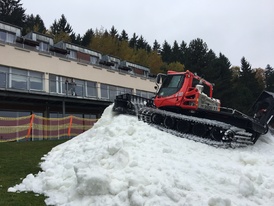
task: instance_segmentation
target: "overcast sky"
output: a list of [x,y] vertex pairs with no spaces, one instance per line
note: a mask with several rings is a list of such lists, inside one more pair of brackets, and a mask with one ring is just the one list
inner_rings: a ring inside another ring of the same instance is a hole
[[143,36],[146,41],[152,46],[155,39],[162,45],[165,40],[172,46],[175,40],[180,44],[183,40],[188,44],[192,39],[200,38],[207,43],[208,48],[213,50],[217,55],[221,52],[228,58],[233,66],[241,66],[240,60],[244,56],[253,68],[265,68],[268,63],[274,68],[274,0],[173,0],[169,1],[165,0],[102,0],[98,1],[79,0],[75,1],[69,0],[20,0],[26,10],[26,14],[39,14],[43,20],[47,29],[51,26],[55,19],[58,20],[64,14],[68,22],[72,26],[74,33],[82,35],[89,29],[98,29],[102,28],[110,30],[113,25],[120,34],[123,29],[127,32],[130,39],[135,32],[138,36]]

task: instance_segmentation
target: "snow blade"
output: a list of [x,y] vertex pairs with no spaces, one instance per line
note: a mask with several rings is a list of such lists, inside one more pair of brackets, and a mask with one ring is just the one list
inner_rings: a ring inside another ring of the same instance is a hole
[[137,115],[140,108],[141,108],[145,106],[153,107],[153,100],[151,99],[146,98],[126,93],[127,94],[123,94],[116,96],[116,98],[114,101],[113,111],[118,113],[120,114],[124,114]]
[[274,113],[274,93],[267,91],[263,91],[256,101],[252,107],[253,113],[254,111],[254,117],[258,119],[259,119],[260,123],[263,124],[267,124],[271,127],[274,128],[274,117],[273,119]]

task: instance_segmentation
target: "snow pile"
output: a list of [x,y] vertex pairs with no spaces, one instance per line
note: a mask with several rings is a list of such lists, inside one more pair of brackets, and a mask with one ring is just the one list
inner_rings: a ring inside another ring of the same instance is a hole
[[262,136],[254,146],[240,149],[220,149],[186,139],[182,139],[155,129],[131,116],[112,116],[111,105],[105,111],[102,117],[93,128],[69,141],[54,148],[44,157],[41,165],[42,171],[35,175],[29,174],[21,184],[9,188],[9,192],[24,191],[31,191],[49,196],[45,201],[47,205],[64,205],[68,206],[77,205],[117,205],[121,206],[130,205],[134,206],[149,205],[194,205],[222,206],[239,205],[274,205],[274,138],[269,134]]

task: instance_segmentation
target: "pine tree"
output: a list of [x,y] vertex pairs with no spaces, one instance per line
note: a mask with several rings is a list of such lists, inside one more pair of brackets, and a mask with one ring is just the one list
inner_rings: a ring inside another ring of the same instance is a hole
[[175,40],[173,44],[172,50],[172,54],[170,55],[172,55],[171,60],[171,62],[180,62],[180,60],[181,52],[178,44],[176,40]]
[[167,64],[172,62],[171,55],[172,57],[172,50],[170,44],[169,45],[167,41],[164,41],[162,48],[162,49],[161,53],[163,62],[167,63]]
[[26,21],[23,28],[23,35],[28,33],[32,31],[42,33],[42,34],[46,33],[46,28],[43,21],[39,15],[34,16],[32,13],[31,15],[27,15],[26,17]]
[[268,64],[265,69],[265,82],[266,86],[265,86],[267,91],[274,92],[274,69]]
[[60,33],[63,32],[67,33],[69,36],[73,31],[73,30],[71,26],[67,21],[67,20],[63,13],[58,21],[56,20],[54,20],[54,23],[50,27],[52,34],[54,34],[55,35]]
[[75,34],[73,34],[73,30],[71,26],[67,21],[67,20],[64,15],[65,14],[62,14],[60,19],[57,21],[58,20],[54,20],[54,22],[50,27],[51,32],[54,36],[54,42],[57,42],[62,40],[67,42],[71,42],[73,38],[74,41],[75,39]]
[[248,78],[252,76],[252,72],[251,65],[250,66],[249,62],[246,61],[245,57],[242,57],[241,62],[241,71],[240,75],[241,79],[247,82]]
[[22,6],[21,1],[22,0],[1,0],[0,3],[0,20],[4,22],[8,23],[21,27],[23,27],[26,19],[25,10]]
[[179,58],[179,62],[183,64],[185,64],[187,57],[187,49],[188,49],[187,47],[187,43],[183,41],[182,41],[180,45],[180,49],[179,47],[180,51],[180,55],[181,54]]
[[189,44],[187,51],[187,59],[185,63],[186,68],[191,70],[194,72],[198,73],[199,75],[203,75],[204,73],[204,71],[202,71],[208,67],[207,55],[208,49],[207,45],[203,40],[198,38],[199,39],[192,40]]
[[76,35],[73,31],[70,36],[71,40],[71,43],[73,43],[77,45],[81,45],[82,39],[81,35],[79,34]]
[[118,36],[118,31],[116,30],[114,26],[112,26],[110,32],[109,33],[112,38],[118,38],[119,34]]
[[206,73],[206,79],[212,83],[214,83],[214,97],[220,99],[221,101],[221,105],[225,107],[232,107],[232,98],[234,97],[232,88],[232,71],[230,70],[231,64],[227,57],[221,53],[220,53],[218,57],[216,57],[214,53],[211,49],[208,53],[209,58],[211,58],[211,63],[209,67],[205,69]]
[[142,35],[141,35],[139,39],[137,40],[136,47],[138,49],[146,49],[146,46],[147,44]]
[[257,80],[255,75],[256,75],[255,71],[253,71],[249,62],[247,62],[244,56],[241,60],[241,65],[239,77],[234,78],[233,87],[234,85],[234,92],[233,92],[236,97],[233,101],[234,107],[247,114],[251,114],[251,110],[250,109],[253,103],[262,91],[263,88],[260,87],[260,85]]
[[136,33],[134,33],[133,36],[129,41],[129,46],[134,49],[138,48],[137,47],[137,45],[138,35],[137,37]]
[[246,61],[244,57],[243,57],[241,61],[242,64],[241,69],[242,70],[240,78],[242,82],[245,82],[246,86],[250,89],[255,100],[258,96],[261,92],[263,89],[260,85],[256,77],[256,72],[252,69],[250,63]]
[[119,35],[119,40],[122,41],[128,41],[128,35],[125,30],[122,30],[120,37]]
[[90,43],[94,35],[94,33],[92,29],[88,29],[85,34],[84,34],[82,38],[81,45],[85,47],[89,47],[88,46]]
[[158,53],[160,52],[161,46],[156,39],[153,44],[152,50]]

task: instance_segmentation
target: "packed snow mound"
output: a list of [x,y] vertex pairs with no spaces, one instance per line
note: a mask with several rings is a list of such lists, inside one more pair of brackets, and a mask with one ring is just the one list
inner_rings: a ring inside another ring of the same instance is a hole
[[45,201],[47,205],[64,205],[68,206],[81,205],[95,205],[99,206],[114,205],[121,206],[130,205],[134,206],[151,205],[180,205],[195,206],[199,205],[218,206],[227,206],[234,205],[241,206],[274,205],[274,137],[269,134],[261,137],[254,146],[234,149],[222,149],[174,136],[158,130],[132,116],[123,115],[113,116],[112,111],[112,105],[104,111],[101,119],[95,124],[93,128],[72,139],[54,148],[46,155],[42,159],[41,167],[42,171],[35,175],[29,174],[19,185],[9,188],[10,192],[32,191],[36,193],[44,194],[48,197]]

